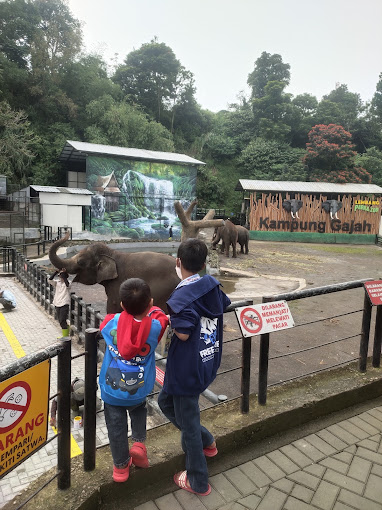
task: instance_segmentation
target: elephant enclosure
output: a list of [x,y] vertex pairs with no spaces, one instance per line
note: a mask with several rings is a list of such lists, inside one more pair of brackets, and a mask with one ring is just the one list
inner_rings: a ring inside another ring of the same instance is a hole
[[[273,385],[317,371],[348,362],[358,357],[362,315],[360,311],[363,307],[364,292],[362,288],[289,302],[292,315],[296,324],[307,323],[311,324],[270,334],[270,355],[268,384]],[[266,275],[301,278],[305,279],[307,288],[318,287],[343,282],[370,278],[379,279],[382,259],[382,249],[376,246],[362,246],[277,243],[250,241],[249,255],[239,254],[237,259],[219,254],[221,265],[233,271],[238,269],[244,270],[253,276]],[[216,394],[234,398],[240,396],[241,336],[235,316],[233,312],[225,314],[225,323],[223,357],[219,375],[209,389]],[[102,286],[96,285],[87,287],[79,284],[73,284],[73,291],[104,314],[106,297]],[[259,337],[254,337],[252,344],[251,367],[251,392],[257,393],[257,382],[259,351]],[[326,343],[333,340],[335,342],[316,349],[295,353],[310,347]],[[202,396],[201,401],[202,408],[213,406],[210,402]],[[162,418],[156,415],[153,419],[155,423]],[[372,321],[371,339],[375,328]],[[261,298],[256,298],[254,302],[261,302]]]

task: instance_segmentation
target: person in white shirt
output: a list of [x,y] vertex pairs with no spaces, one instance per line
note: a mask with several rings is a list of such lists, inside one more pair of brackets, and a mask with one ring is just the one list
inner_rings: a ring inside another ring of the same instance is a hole
[[16,300],[14,295],[8,290],[0,290],[0,302],[3,306],[6,311],[10,311],[14,309],[16,306]]
[[[68,280],[69,274],[67,273],[65,267],[59,271],[55,271],[55,272],[48,280],[51,285],[55,287],[55,293],[53,301],[57,315],[58,320],[62,329],[62,336],[65,337],[69,335],[69,330],[67,321],[69,313],[70,295],[69,289],[71,284]],[[56,280],[54,279],[57,274],[59,278]]]

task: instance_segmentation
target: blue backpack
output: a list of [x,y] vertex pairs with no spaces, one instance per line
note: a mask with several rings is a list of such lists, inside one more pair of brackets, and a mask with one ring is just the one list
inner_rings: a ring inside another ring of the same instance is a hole
[[99,383],[101,391],[101,397],[103,401],[109,404],[119,406],[132,406],[144,401],[146,397],[153,389],[156,375],[155,364],[155,349],[158,344],[158,340],[161,330],[161,325],[159,321],[155,319],[152,320],[150,332],[146,342],[139,354],[129,360],[125,360],[120,354],[117,348],[117,325],[121,314],[116,314],[106,325],[101,332],[106,343],[106,349],[99,377]]

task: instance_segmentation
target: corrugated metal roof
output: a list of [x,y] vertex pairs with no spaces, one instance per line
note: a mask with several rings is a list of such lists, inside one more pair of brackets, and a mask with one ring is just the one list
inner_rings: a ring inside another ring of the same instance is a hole
[[68,140],[58,159],[62,162],[79,161],[85,161],[88,154],[93,154],[122,157],[130,159],[137,159],[142,160],[167,162],[185,164],[204,165],[205,163],[183,154],[147,150],[143,149],[129,148],[106,145],[88,143]]
[[93,195],[93,192],[90,191],[86,189],[76,188],[57,187],[51,186],[47,186],[31,185],[30,188],[31,188],[38,192],[60,193],[74,194]]
[[235,188],[236,191],[278,192],[303,193],[328,193],[351,194],[373,194],[382,195],[382,187],[374,184],[361,184],[351,183],[341,184],[337,183],[317,182],[291,181],[277,181],[255,180],[240,179]]

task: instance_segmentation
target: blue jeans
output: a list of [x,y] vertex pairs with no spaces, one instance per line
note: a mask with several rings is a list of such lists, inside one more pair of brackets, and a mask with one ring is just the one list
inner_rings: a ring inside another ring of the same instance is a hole
[[129,413],[132,431],[132,442],[144,442],[146,438],[146,418],[147,416],[146,401],[133,406],[116,406],[104,403],[104,409],[105,419],[109,437],[110,447],[115,467],[119,468],[123,468],[128,464],[130,457],[129,453],[127,412]]
[[206,459],[202,449],[209,446],[214,442],[214,438],[210,432],[204,427],[200,423],[199,395],[193,396],[186,396],[170,395],[162,390],[158,397],[158,404],[163,413],[181,432],[181,440],[182,448],[186,456],[186,463],[187,477],[191,487],[195,492],[203,493],[207,491],[208,487],[208,472]]

